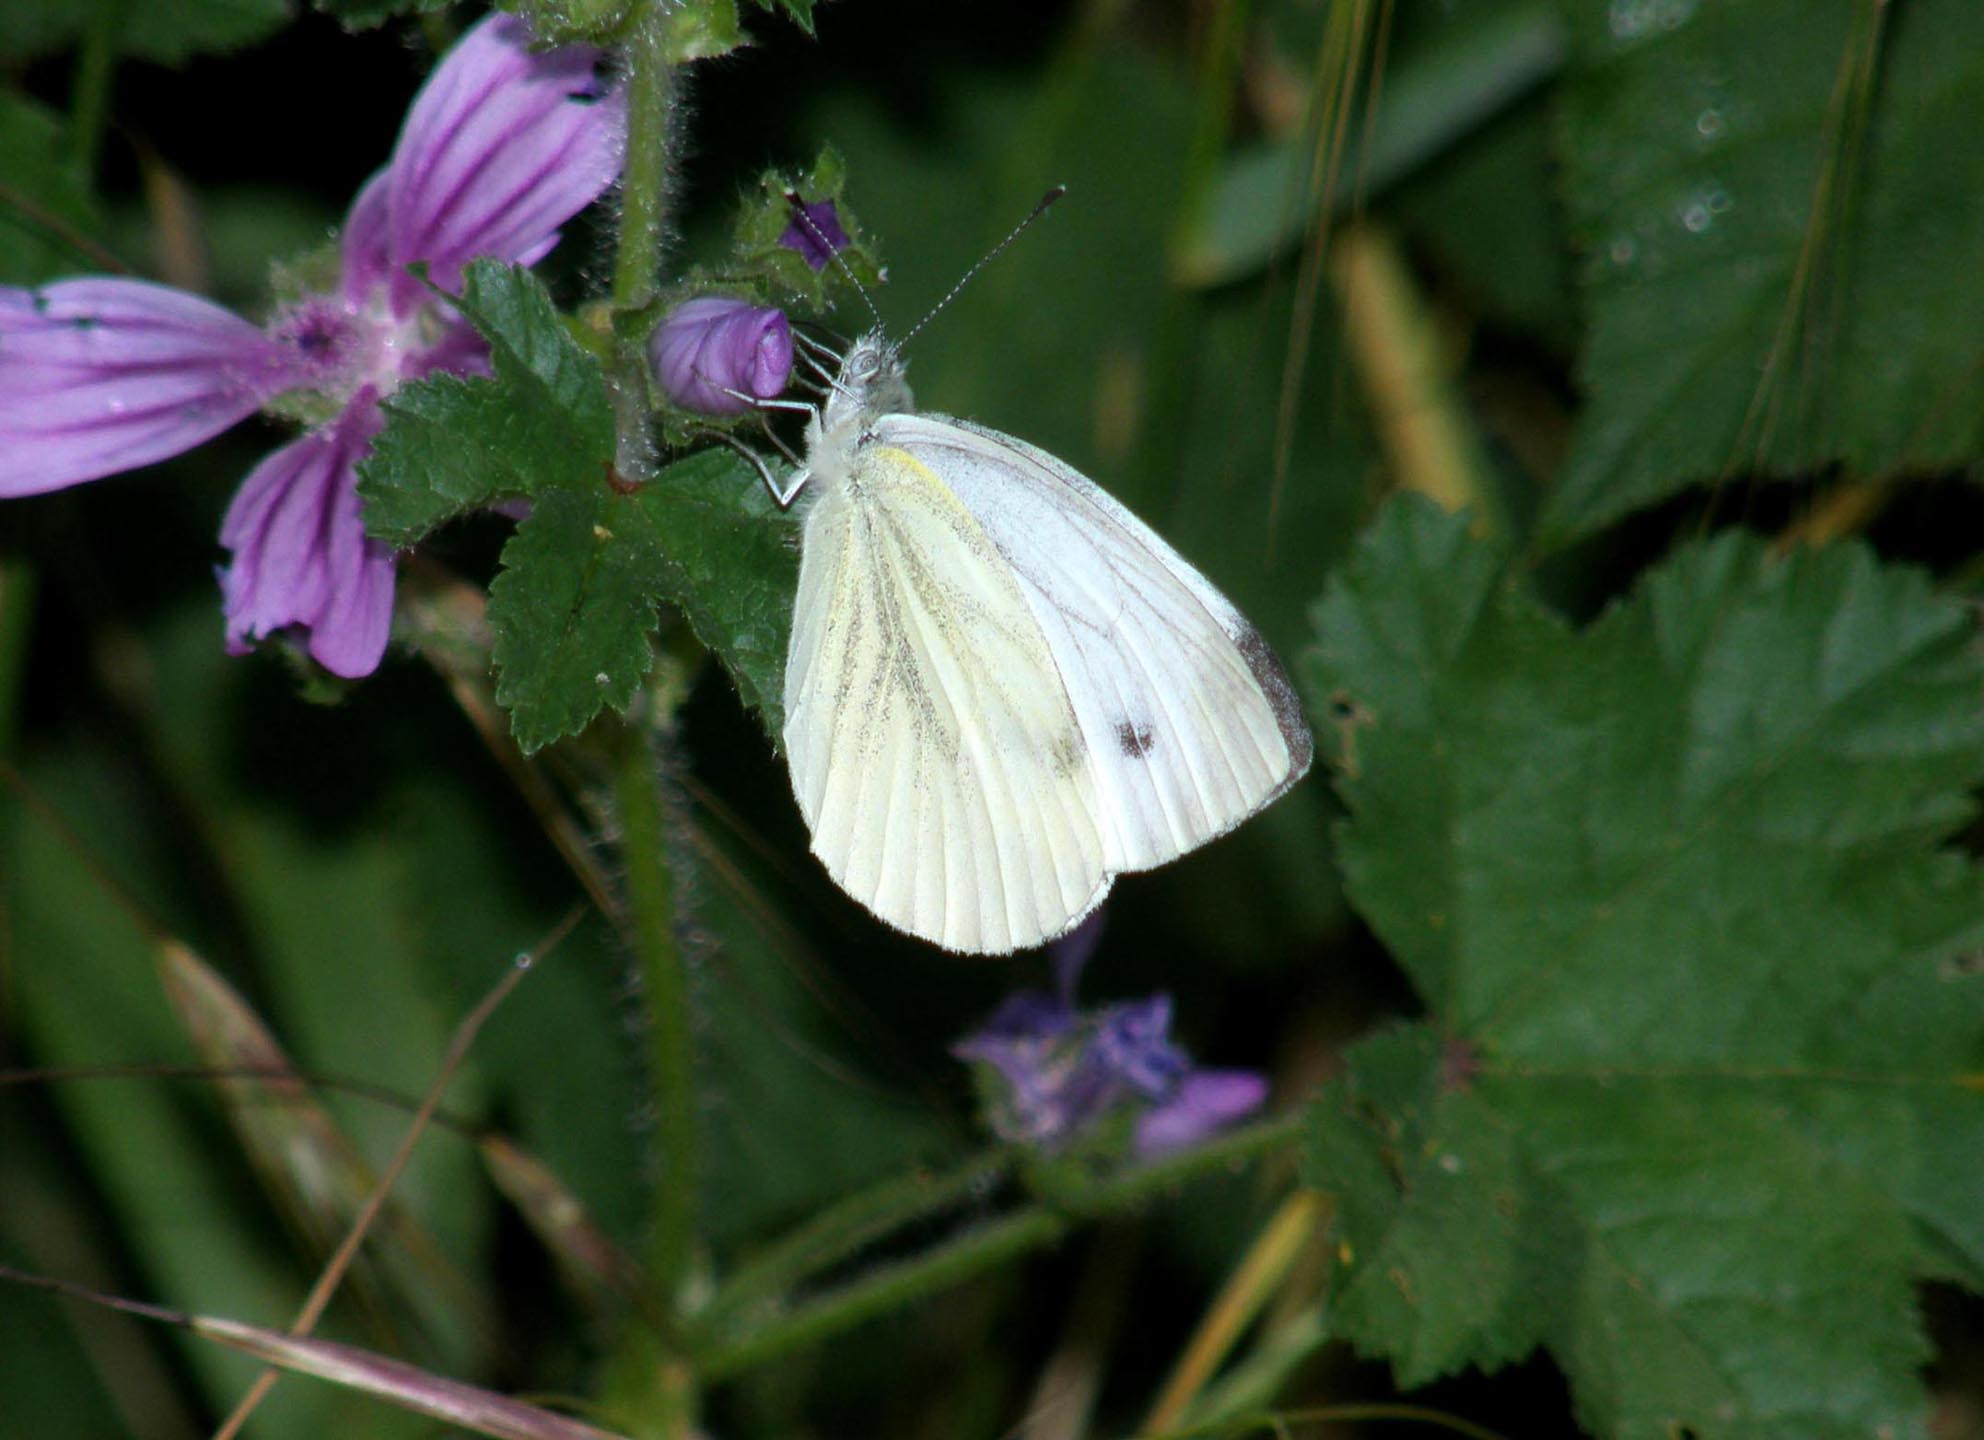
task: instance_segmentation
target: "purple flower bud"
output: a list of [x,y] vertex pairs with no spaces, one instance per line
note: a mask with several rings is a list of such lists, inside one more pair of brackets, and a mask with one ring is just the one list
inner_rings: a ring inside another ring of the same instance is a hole
[[789,323],[782,312],[728,297],[708,296],[687,301],[673,310],[650,339],[649,357],[663,388],[673,402],[685,408],[720,415],[741,414],[751,406],[748,398],[769,399],[784,391],[792,366],[793,345]]
[[794,218],[780,237],[779,244],[798,253],[814,272],[822,271],[839,251],[846,249],[851,242],[838,217],[835,203],[829,199],[802,205],[795,197],[792,202]]

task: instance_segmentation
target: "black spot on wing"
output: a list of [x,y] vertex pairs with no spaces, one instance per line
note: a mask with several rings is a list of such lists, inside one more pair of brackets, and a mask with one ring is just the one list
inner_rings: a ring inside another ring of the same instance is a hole
[[1148,725],[1125,720],[1116,723],[1115,732],[1123,755],[1128,758],[1141,759],[1151,752],[1155,744],[1154,730]]

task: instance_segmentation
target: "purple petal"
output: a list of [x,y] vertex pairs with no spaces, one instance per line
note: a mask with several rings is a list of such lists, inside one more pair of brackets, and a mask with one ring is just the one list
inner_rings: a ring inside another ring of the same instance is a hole
[[808,204],[793,204],[794,217],[777,242],[784,247],[798,252],[814,272],[823,270],[835,254],[850,245],[850,239],[839,220],[834,202],[824,200]]
[[532,55],[526,25],[510,15],[492,15],[468,31],[431,75],[410,109],[389,168],[387,256],[393,269],[394,304],[402,313],[421,299],[421,287],[400,268],[424,260],[432,282],[447,291],[459,289],[461,267],[480,255],[519,263],[540,257],[556,242],[558,227],[599,196],[620,174],[625,142],[625,97],[621,88],[603,89],[594,74],[601,52],[580,45]]
[[309,653],[330,672],[359,679],[377,667],[387,642],[394,587],[394,561],[391,549],[364,536],[355,466],[384,422],[373,391],[360,391],[335,423],[275,451],[252,472],[232,501],[219,538],[234,556],[222,579],[229,650],[241,654],[253,640],[296,625],[310,630]]
[[791,373],[793,347],[789,323],[782,312],[726,297],[708,296],[687,301],[673,310],[650,339],[650,358],[664,391],[677,405],[711,414],[739,414],[749,408],[748,401],[726,391],[764,399],[776,396],[784,389]]
[[0,287],[0,498],[36,494],[146,465],[190,449],[235,424],[299,378],[279,348],[249,323],[204,299],[168,287],[126,279],[90,278],[58,282],[34,290]]
[[355,303],[362,303],[375,287],[388,278],[392,268],[388,250],[388,194],[391,169],[386,167],[373,174],[360,189],[348,212],[341,235],[341,274],[344,296]]
[[1136,1150],[1146,1157],[1188,1147],[1255,1111],[1265,1100],[1268,1088],[1265,1077],[1255,1072],[1232,1070],[1205,1070],[1186,1075],[1169,1101],[1141,1116],[1136,1127]]

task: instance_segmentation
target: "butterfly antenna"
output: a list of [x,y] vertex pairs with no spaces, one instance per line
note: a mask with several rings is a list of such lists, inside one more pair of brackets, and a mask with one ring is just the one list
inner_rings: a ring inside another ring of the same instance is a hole
[[871,295],[840,250],[807,212],[803,198],[796,189],[787,189],[784,195],[796,224],[810,233],[858,293],[879,328],[883,323],[882,316]]
[[965,272],[948,293],[905,334],[899,345],[904,346],[932,320],[948,306],[974,277],[1009,246],[1050,208],[1066,194],[1066,185],[1057,185],[1044,194],[1029,213],[1017,226]]

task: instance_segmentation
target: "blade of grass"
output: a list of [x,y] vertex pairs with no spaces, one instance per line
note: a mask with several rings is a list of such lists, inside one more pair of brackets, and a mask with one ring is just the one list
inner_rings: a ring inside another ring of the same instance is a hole
[[625,1440],[619,1435],[544,1409],[345,1344],[304,1338],[223,1318],[192,1314],[99,1292],[72,1283],[0,1264],[0,1279],[186,1330],[221,1345],[260,1358],[283,1369],[320,1378],[388,1401],[411,1411],[500,1440]]
[[[293,1339],[305,1337],[320,1319],[384,1203],[405,1168],[451,1080],[486,1022],[535,964],[565,938],[583,916],[583,907],[575,907],[535,949],[522,955],[461,1022],[449,1044],[442,1066],[395,1152],[336,1253],[326,1265],[287,1334]],[[215,1433],[215,1440],[232,1440],[279,1378],[279,1370],[265,1369],[238,1406]]]

